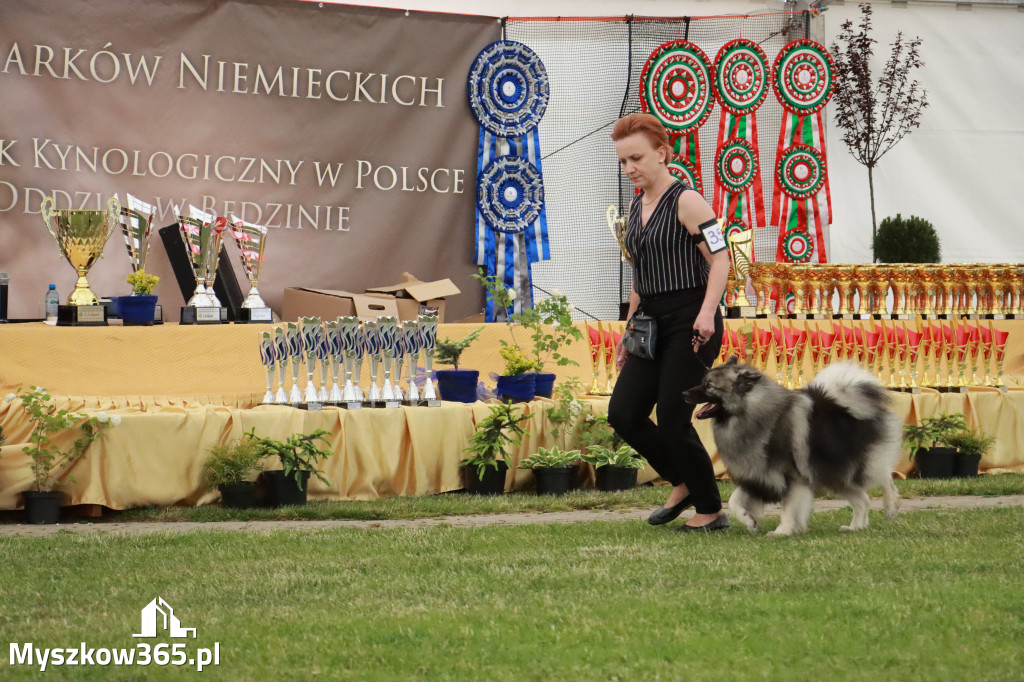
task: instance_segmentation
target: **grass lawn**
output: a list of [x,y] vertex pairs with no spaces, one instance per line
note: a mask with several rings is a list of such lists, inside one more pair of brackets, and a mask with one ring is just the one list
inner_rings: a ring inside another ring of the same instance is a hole
[[[425,497],[390,497],[372,501],[316,502],[306,506],[277,509],[239,510],[224,509],[219,506],[155,508],[135,509],[106,515],[107,520],[122,521],[215,521],[238,520],[351,519],[360,520],[403,519],[459,515],[571,510],[578,509],[611,509],[629,507],[654,507],[663,504],[668,495],[668,486],[643,486],[617,493],[603,493],[592,490],[580,490],[561,497],[538,496],[530,491],[492,497],[480,497],[460,493],[444,494]],[[902,496],[907,498],[942,495],[972,495],[991,496],[1024,494],[1024,476],[1015,473],[948,480],[914,479],[896,482]],[[726,501],[734,488],[729,482],[719,482],[722,499]],[[877,498],[881,493],[880,489],[872,492]],[[9,513],[11,521],[19,518]]]
[[849,510],[813,514],[809,534],[795,538],[752,537],[737,528],[716,535],[682,535],[638,521],[551,526],[304,531],[218,532],[83,535],[66,532],[39,538],[0,537],[0,629],[8,641],[47,647],[134,647],[139,641],[140,609],[158,595],[172,605],[183,626],[198,628],[198,638],[187,640],[189,650],[220,643],[221,664],[202,673],[173,667],[51,668],[42,676],[36,668],[9,665],[7,643],[0,654],[0,679],[85,679],[386,680],[1020,680],[1024,664],[1024,592],[1022,585],[1024,509],[981,509],[908,512],[892,523],[872,511],[872,529],[855,535],[838,532]]

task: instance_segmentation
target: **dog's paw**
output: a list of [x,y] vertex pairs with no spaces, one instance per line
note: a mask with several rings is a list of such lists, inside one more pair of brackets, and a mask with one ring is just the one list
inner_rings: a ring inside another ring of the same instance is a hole
[[840,527],[840,531],[854,532],[866,529],[868,526],[858,526],[852,524],[848,525],[844,525]]
[[767,537],[784,537],[792,535],[793,531],[786,529],[777,529],[767,533]]

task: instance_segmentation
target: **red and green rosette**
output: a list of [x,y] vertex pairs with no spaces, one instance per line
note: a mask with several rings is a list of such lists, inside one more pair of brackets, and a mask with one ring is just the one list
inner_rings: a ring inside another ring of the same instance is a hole
[[713,211],[725,220],[739,219],[749,230],[767,225],[759,169],[756,112],[766,98],[770,88],[770,71],[765,53],[755,42],[744,39],[737,39],[724,44],[716,56],[714,66],[714,85],[722,110],[717,140],[716,163],[716,183],[712,203]]
[[715,101],[715,91],[712,85],[712,64],[704,52],[695,44],[685,40],[674,40],[662,44],[651,53],[642,70],[640,88],[640,99],[643,110],[655,116],[667,130],[675,153],[682,157],[677,172],[687,168],[694,180],[693,187],[701,192],[703,184],[700,178],[701,164],[697,132],[711,114]]
[[831,57],[823,45],[810,40],[802,39],[791,42],[780,51],[773,65],[771,83],[777,99],[785,111],[780,132],[773,190],[771,224],[780,227],[776,259],[793,261],[803,237],[797,233],[793,238],[794,249],[786,247],[788,236],[795,231],[802,232],[809,241],[811,248],[800,251],[801,261],[827,262],[823,228],[831,222],[831,204],[826,163],[826,150],[821,112],[833,94],[834,67]]

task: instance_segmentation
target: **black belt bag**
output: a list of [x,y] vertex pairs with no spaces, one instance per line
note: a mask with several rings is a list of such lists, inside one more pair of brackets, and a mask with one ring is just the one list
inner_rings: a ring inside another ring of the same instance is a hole
[[642,359],[653,360],[655,352],[657,339],[657,325],[656,318],[645,314],[639,309],[628,321],[621,341],[628,353]]

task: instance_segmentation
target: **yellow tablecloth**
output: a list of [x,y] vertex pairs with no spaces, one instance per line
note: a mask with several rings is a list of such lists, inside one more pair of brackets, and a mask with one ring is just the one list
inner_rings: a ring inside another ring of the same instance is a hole
[[[57,328],[33,324],[0,326],[0,395],[29,384],[45,385],[62,406],[91,413],[101,410],[120,415],[123,423],[109,430],[64,477],[68,504],[93,503],[117,509],[145,505],[204,504],[217,499],[202,483],[201,466],[213,444],[228,442],[254,426],[260,435],[283,439],[289,434],[321,428],[331,431],[334,454],[324,465],[329,487],[312,480],[309,492],[314,499],[369,499],[390,495],[424,495],[462,488],[458,462],[476,421],[487,415],[487,405],[446,403],[440,408],[365,409],[351,412],[330,408],[313,413],[280,406],[258,406],[264,390],[264,372],[259,363],[256,339],[261,326]],[[896,394],[895,407],[908,423],[938,412],[965,412],[968,422],[998,437],[996,448],[982,463],[983,470],[1024,472],[1024,457],[1017,445],[1024,441],[1024,390],[973,389],[967,394]],[[23,451],[31,427],[19,403],[0,400],[0,423],[8,444],[0,450],[0,510],[21,507],[20,491],[30,488],[31,472]],[[481,370],[481,379],[501,370],[497,341],[508,333],[504,325],[486,325],[480,339],[463,354],[462,366]],[[551,403],[539,399],[523,407],[531,413],[527,436],[511,458],[513,466],[540,446],[563,445],[553,439],[545,410]],[[581,365],[558,368],[559,377],[576,376],[585,387],[592,382],[588,347],[581,341],[567,350]],[[1006,366],[1008,383],[1016,384],[1021,372],[1020,333],[1012,335]],[[460,338],[480,325],[442,325],[439,334]],[[532,477],[528,471],[513,471],[509,476],[508,489],[527,487]],[[607,397],[586,398],[587,412],[601,414],[607,410]],[[715,451],[708,423],[695,423],[710,453]],[[644,469],[639,480],[653,480],[655,473]],[[1001,323],[1024,332],[1024,322]],[[905,474],[913,467],[905,460],[898,469]],[[725,473],[715,454],[716,473]]]

